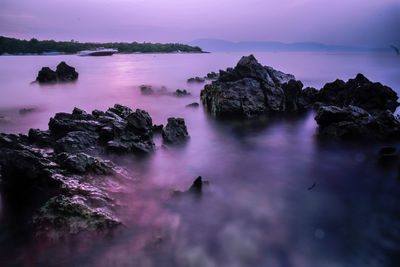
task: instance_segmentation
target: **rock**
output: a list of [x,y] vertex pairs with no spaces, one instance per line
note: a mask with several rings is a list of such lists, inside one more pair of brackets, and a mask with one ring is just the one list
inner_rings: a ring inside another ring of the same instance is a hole
[[300,102],[302,83],[298,81],[289,82],[295,79],[293,75],[283,73],[272,68],[263,66],[257,61],[253,55],[246,57],[242,57],[234,69],[229,68],[225,71],[221,70],[218,79],[205,87],[201,92],[201,100],[206,109],[213,115],[217,117],[255,117],[265,113],[293,111],[303,107]]
[[150,95],[154,94],[154,91],[150,85],[142,85],[140,86],[141,94],[146,95]]
[[396,153],[397,151],[396,147],[387,146],[381,148],[378,154],[379,162],[382,164],[389,164],[395,162],[397,162],[399,158],[399,154]]
[[121,153],[148,153],[154,150],[154,145],[152,137],[152,120],[149,114],[145,111],[139,109],[134,112],[128,107],[117,104],[105,112],[99,111],[94,111],[90,114],[75,108],[72,114],[64,113],[57,113],[54,117],[50,119],[49,125],[50,135],[55,139],[55,143],[54,147],[57,152],[67,152],[74,153],[83,152],[91,154],[100,154],[106,151]]
[[218,74],[215,72],[209,72],[211,73],[207,73],[207,74],[204,78],[208,80],[215,80],[219,78],[219,74]]
[[166,126],[163,128],[162,132],[162,136],[165,143],[176,144],[182,143],[186,141],[189,137],[189,135],[183,118],[168,118],[168,122]]
[[198,108],[199,107],[199,103],[195,102],[187,105],[186,106],[186,107],[191,108]]
[[153,128],[153,133],[162,133],[162,130],[164,126],[161,124],[159,125],[153,125],[152,130]]
[[37,82],[42,83],[53,83],[57,82],[57,73],[49,68],[50,67],[43,67],[39,72],[37,77],[36,80]]
[[75,234],[85,231],[97,232],[107,230],[119,225],[120,224],[119,220],[112,216],[109,212],[96,208],[92,208],[76,198],[61,195],[52,198],[41,207],[38,212],[33,218],[33,224],[37,226],[39,234],[49,236],[49,230],[58,232],[56,234],[52,233],[54,239],[55,239],[54,235],[60,235],[60,233]]
[[79,75],[75,70],[75,68],[70,66],[63,61],[62,62],[58,64],[56,69],[57,79],[60,81],[73,81],[77,79]]
[[282,84],[282,88],[284,92],[285,96],[285,107],[287,111],[296,111],[301,109],[304,107],[299,101],[300,97],[301,97],[303,85],[301,81],[291,80]]
[[54,142],[55,142],[53,138],[50,135],[50,131],[42,131],[38,129],[30,129],[28,135],[28,137],[31,143],[33,143],[39,146],[40,147],[49,147],[53,146]]
[[396,147],[388,146],[384,147],[382,147],[379,152],[379,156],[380,155],[382,156],[395,154],[397,150]]
[[174,93],[174,96],[181,97],[192,95],[188,92],[186,92],[188,91],[184,89],[184,90],[177,89]]
[[180,197],[186,195],[199,197],[203,194],[203,190],[204,186],[208,186],[209,184],[209,182],[207,181],[203,181],[201,176],[198,176],[194,181],[191,186],[187,191],[174,191],[172,196],[175,197]]
[[25,210],[36,210],[36,215],[30,219],[38,233],[47,235],[51,232],[61,236],[68,234],[75,234],[82,231],[91,231],[108,230],[120,224],[113,207],[117,205],[104,189],[96,187],[85,178],[88,174],[115,176],[122,178],[128,178],[116,165],[109,161],[82,153],[75,154],[65,153],[50,153],[38,148],[30,142],[28,136],[7,134],[0,134],[0,160],[2,183],[0,188],[4,203],[9,208],[18,208],[19,213]]
[[35,110],[36,112],[36,108],[23,108],[19,110],[19,114],[22,115],[23,115],[34,112]]
[[331,83],[327,83],[319,92],[318,96],[318,100],[326,105],[333,105],[341,107],[344,107],[349,105],[358,106],[371,113],[389,110],[393,113],[399,105],[397,93],[390,88],[379,83],[373,83],[361,74],[358,74],[354,79],[350,79],[346,82],[341,80],[337,80]]
[[196,83],[194,82],[198,83],[202,83],[205,82],[205,79],[200,77],[195,77],[193,78],[189,78],[187,81],[187,83]]
[[319,91],[317,89],[310,87],[305,87],[301,92],[299,102],[302,106],[308,108],[308,107],[312,107],[317,102],[318,98]]
[[351,139],[355,140],[364,139],[387,140],[394,140],[400,138],[400,120],[389,111],[371,114],[362,108],[350,105],[346,107],[328,106],[323,106],[318,109],[315,119],[319,126],[318,130],[320,135],[336,139]]

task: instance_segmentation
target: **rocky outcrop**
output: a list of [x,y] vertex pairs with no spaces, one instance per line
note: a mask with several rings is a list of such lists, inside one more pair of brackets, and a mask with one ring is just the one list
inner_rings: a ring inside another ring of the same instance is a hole
[[242,57],[234,69],[229,68],[225,71],[220,71],[218,79],[205,87],[201,92],[201,100],[207,110],[216,117],[255,117],[267,112],[282,112],[295,111],[302,108],[300,100],[303,84],[299,81],[295,81],[295,76],[275,70],[271,67],[262,66],[253,55],[246,57]]
[[178,191],[178,190],[173,192],[172,197],[176,198],[179,197],[185,196],[190,196],[201,197],[203,193],[204,188],[209,185],[209,181],[204,181],[201,176],[198,176],[193,182],[189,189],[185,191]]
[[68,152],[72,153],[83,152],[94,154],[100,154],[106,152],[129,153],[148,153],[154,150],[154,144],[152,138],[152,119],[146,111],[138,109],[134,112],[129,108],[121,105],[116,104],[114,107],[109,109],[105,112],[94,110],[91,115],[82,110],[75,108],[72,114],[64,113],[58,113],[49,121],[49,134],[55,141],[55,150],[58,152]]
[[394,112],[399,105],[397,93],[390,88],[379,83],[375,83],[370,81],[364,76],[362,74],[358,74],[354,79],[350,79],[346,82],[341,80],[337,80],[331,83],[327,83],[318,93],[317,101],[321,102],[326,105],[332,105],[340,107],[344,107],[350,105],[357,106],[366,110],[369,112],[384,111],[388,110]]
[[346,82],[339,80],[331,83],[327,83],[322,89],[315,94],[315,91],[310,92],[309,102],[315,101],[323,106],[318,109],[315,119],[318,123],[320,135],[338,139],[356,139],[393,140],[400,139],[400,118],[393,114],[399,104],[397,93],[390,88],[379,83],[375,83],[370,81],[360,73],[354,79],[350,79]]
[[77,79],[79,75],[74,68],[70,66],[63,61],[57,65],[56,71],[51,70],[49,67],[44,67],[40,70],[36,79],[37,82],[42,83],[49,83],[64,82],[73,81]]
[[76,154],[66,153],[47,152],[31,142],[29,136],[8,134],[0,134],[0,168],[2,180],[0,189],[4,198],[4,205],[9,206],[19,205],[22,209],[37,210],[31,220],[38,234],[52,235],[52,237],[78,233],[82,231],[90,231],[107,230],[121,224],[114,212],[116,204],[106,188],[101,188],[92,184],[90,177],[95,174],[98,179],[104,179],[101,177],[115,176],[121,179],[129,179],[125,172],[111,162],[100,158],[81,153]]
[[335,139],[349,139],[358,140],[362,139],[385,140],[385,141],[399,139],[400,137],[400,119],[397,115],[396,117],[390,110],[371,113],[359,107],[350,105],[345,107],[329,106],[323,106],[318,109],[315,119],[318,124],[318,133],[323,136]]
[[217,80],[219,78],[219,74],[215,72],[209,72],[211,73],[207,73],[207,74],[204,78],[204,79],[209,80]]
[[168,118],[168,122],[166,126],[163,128],[162,132],[162,136],[165,143],[174,144],[179,144],[185,142],[189,137],[189,135],[185,123],[184,119],[180,118]]
[[154,94],[154,89],[153,91],[152,86],[148,85],[142,85],[140,86],[139,86],[141,93],[141,94],[146,95],[150,95]]

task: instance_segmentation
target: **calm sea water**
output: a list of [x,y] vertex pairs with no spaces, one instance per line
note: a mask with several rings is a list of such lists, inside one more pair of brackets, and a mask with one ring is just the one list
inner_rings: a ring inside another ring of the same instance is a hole
[[[378,163],[376,153],[382,144],[325,143],[317,140],[313,112],[293,117],[276,118],[256,125],[243,122],[221,122],[209,117],[201,106],[197,109],[184,108],[188,103],[198,102],[202,84],[185,84],[188,78],[235,65],[243,53],[214,53],[210,54],[150,54],[116,55],[109,57],[49,56],[0,56],[0,132],[25,133],[31,128],[47,129],[48,119],[57,112],[71,112],[74,106],[90,111],[94,109],[106,109],[117,103],[147,110],[156,124],[165,123],[168,117],[181,117],[185,119],[191,139],[184,147],[164,147],[160,137],[156,137],[157,152],[142,159],[130,157],[114,159],[128,168],[136,180],[119,185],[112,181],[101,185],[120,192],[115,196],[122,206],[118,212],[126,225],[111,236],[99,238],[80,236],[57,242],[37,243],[10,230],[12,222],[10,218],[2,216],[0,195],[0,248],[7,247],[0,255],[0,263],[30,266],[236,266],[400,266],[400,191],[397,168],[383,167]],[[389,54],[275,53],[254,53],[262,64],[293,74],[307,86],[319,87],[338,78],[346,80],[360,72],[373,81],[378,81],[400,92],[400,57]],[[60,61],[65,61],[76,68],[80,75],[78,81],[73,83],[42,86],[32,82],[43,65],[55,68]],[[171,203],[168,199],[173,190],[185,190],[199,174],[211,183],[203,197],[196,201],[185,199]],[[139,89],[140,84],[149,84],[156,88],[166,86],[168,90],[187,89],[193,96],[181,98],[169,96],[142,96]],[[33,112],[19,113],[21,108],[34,108]],[[307,190],[315,182],[315,188]]]

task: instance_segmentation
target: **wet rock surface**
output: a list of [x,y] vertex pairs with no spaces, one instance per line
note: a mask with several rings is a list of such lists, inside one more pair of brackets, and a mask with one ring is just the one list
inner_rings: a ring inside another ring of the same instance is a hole
[[189,137],[189,135],[185,123],[184,119],[180,118],[168,118],[168,122],[166,126],[163,128],[162,133],[163,140],[165,143],[172,144],[180,144],[186,142]]
[[328,106],[323,106],[318,109],[315,119],[319,126],[318,131],[321,136],[337,139],[351,139],[355,140],[360,139],[389,140],[400,139],[400,118],[388,110],[372,114],[365,110],[359,107],[350,105],[346,107]]
[[49,67],[44,67],[40,70],[36,79],[37,82],[42,83],[49,83],[64,82],[73,81],[77,79],[79,75],[76,71],[75,68],[70,66],[63,61],[57,65],[56,71],[51,70]]
[[252,55],[246,57],[242,57],[235,68],[229,68],[225,71],[221,70],[218,79],[205,87],[201,92],[201,100],[206,109],[213,115],[217,117],[255,117],[265,113],[295,111],[303,107],[300,100],[303,85],[300,81],[296,81],[293,75],[284,73],[276,70],[271,67],[262,66]]

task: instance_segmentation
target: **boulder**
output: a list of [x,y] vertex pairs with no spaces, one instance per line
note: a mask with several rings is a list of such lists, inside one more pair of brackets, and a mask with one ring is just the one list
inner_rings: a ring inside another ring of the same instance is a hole
[[166,126],[163,128],[162,132],[162,136],[165,143],[174,144],[179,144],[185,142],[189,137],[189,136],[185,123],[184,119],[180,118],[168,118],[168,122]]
[[308,108],[314,106],[314,105],[318,100],[318,96],[319,92],[317,89],[310,87],[305,87],[301,92],[299,102],[303,107]]
[[400,138],[400,119],[391,112],[389,110],[372,114],[365,110],[359,107],[350,105],[346,107],[328,106],[323,106],[318,109],[315,119],[318,124],[318,131],[321,136],[337,139],[349,139],[358,140],[362,139],[385,140],[394,140]]
[[186,195],[189,196],[201,197],[202,193],[203,195],[203,190],[204,186],[208,186],[209,185],[209,181],[204,181],[201,176],[198,176],[194,181],[188,190],[184,191],[178,191],[178,190],[173,192],[172,197],[176,198],[181,197]]
[[53,83],[57,82],[57,76],[56,72],[52,70],[48,67],[43,67],[39,72],[37,77],[36,80],[37,82],[42,83]]
[[40,70],[36,79],[37,82],[42,83],[49,83],[64,82],[73,81],[77,79],[79,75],[76,71],[75,68],[70,66],[63,61],[57,65],[56,71],[51,70],[49,67],[44,67]]
[[76,71],[74,67],[70,66],[63,61],[57,65],[56,71],[57,77],[59,81],[73,81],[77,79],[79,75]]
[[397,93],[390,88],[379,83],[375,83],[370,81],[364,76],[362,74],[358,74],[354,79],[350,79],[346,82],[341,80],[337,80],[331,83],[327,83],[319,92],[318,96],[318,100],[326,105],[332,105],[342,107],[350,105],[361,107],[369,112],[377,112],[389,110],[389,111],[394,112],[399,105]]
[[141,94],[146,95],[150,95],[154,94],[154,89],[153,91],[152,86],[148,85],[141,85],[140,88]]
[[219,75],[218,73],[214,72],[209,72],[211,73],[207,73],[207,74],[204,78],[207,80],[214,80],[218,79]]
[[301,81],[295,81],[295,76],[275,70],[271,67],[262,66],[252,54],[251,56],[241,58],[235,68],[229,68],[225,71],[220,71],[219,78],[210,84],[205,86],[201,93],[201,100],[206,109],[213,115],[217,117],[255,117],[265,113],[295,111],[301,108],[300,98],[302,86]]

